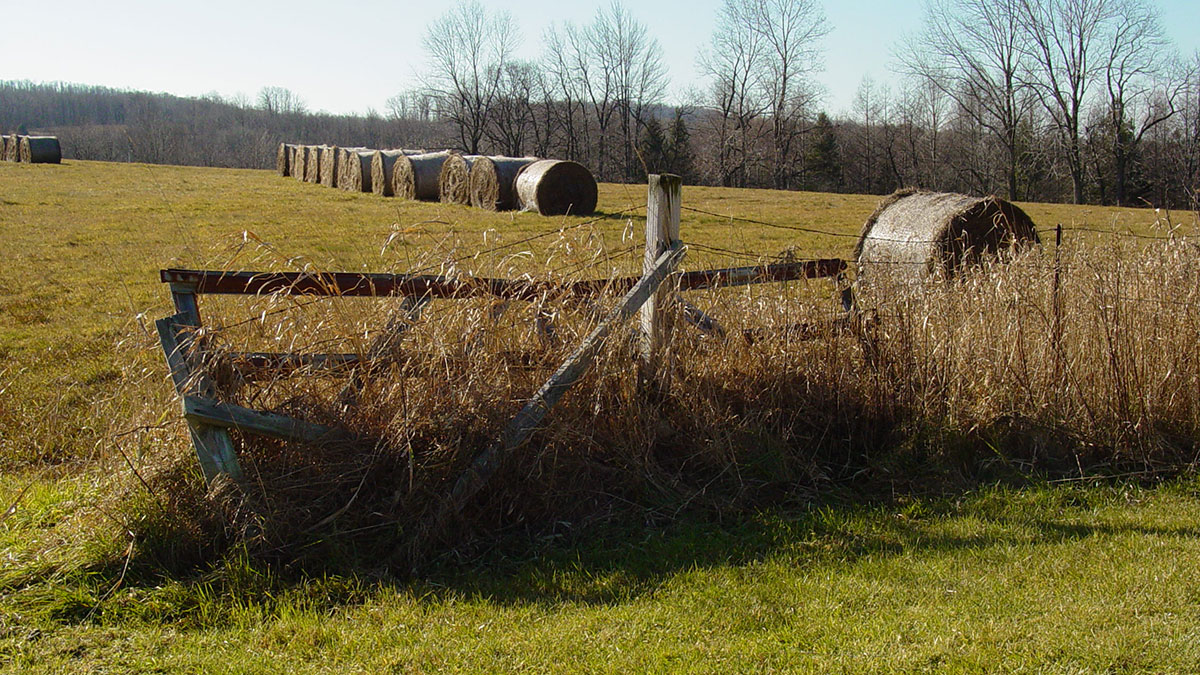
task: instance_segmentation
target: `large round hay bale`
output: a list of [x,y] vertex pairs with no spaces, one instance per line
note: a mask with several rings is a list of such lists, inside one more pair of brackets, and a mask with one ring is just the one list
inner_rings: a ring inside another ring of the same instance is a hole
[[977,264],[985,258],[1040,242],[1034,223],[1022,209],[996,196],[980,198],[954,193],[940,193],[908,189],[896,192],[884,199],[865,223],[855,250],[861,278],[884,273],[925,274],[939,272],[952,275],[966,266]]
[[355,189],[351,183],[350,171],[351,163],[351,157],[358,153],[370,149],[363,147],[342,147],[337,149],[338,157],[336,161],[338,164],[336,178],[336,186],[340,189],[349,191]]
[[321,176],[322,154],[327,148],[327,146],[309,146],[309,158],[306,166],[305,181],[310,183],[317,184],[321,183]]
[[448,151],[414,155],[403,155],[396,158],[392,174],[394,196],[407,199],[415,199],[425,201],[437,201],[439,197],[439,179],[442,165],[452,154]]
[[4,160],[7,159],[9,139],[9,135],[0,135],[0,160]]
[[309,146],[305,145],[297,145],[291,171],[294,178],[299,181],[305,181],[307,172],[307,165],[309,158]]
[[342,174],[339,178],[339,187],[348,191],[357,192],[371,192],[371,170],[372,158],[377,151],[372,149],[361,149],[347,154],[343,157],[346,165]]
[[284,143],[280,143],[277,152],[277,173],[281,176],[285,177],[289,175],[290,169],[290,163],[291,153],[289,144]]
[[393,171],[397,158],[411,153],[402,149],[379,150],[372,156],[371,171],[371,185],[373,193],[385,196],[393,196]]
[[573,161],[549,159],[542,159],[520,168],[514,183],[518,207],[522,210],[535,211],[542,215],[585,215],[594,212],[597,201],[597,184],[592,174],[586,167]]
[[20,161],[28,163],[47,163],[60,164],[62,158],[61,147],[58,138],[53,136],[22,136],[20,144]]
[[519,158],[498,156],[477,158],[471,165],[469,179],[470,203],[475,207],[494,211],[515,209],[516,205],[514,183],[516,176],[522,168],[536,161],[536,157],[523,157]]
[[453,154],[443,162],[438,180],[439,200],[444,203],[468,205],[470,202],[469,177],[471,165],[481,156],[475,155],[469,155]]
[[23,136],[14,134],[10,136],[8,147],[6,151],[5,160],[13,162],[19,162],[21,154],[20,149]]
[[325,146],[320,153],[320,176],[319,181],[321,185],[328,187],[336,187],[340,165],[339,161],[340,149],[336,146]]

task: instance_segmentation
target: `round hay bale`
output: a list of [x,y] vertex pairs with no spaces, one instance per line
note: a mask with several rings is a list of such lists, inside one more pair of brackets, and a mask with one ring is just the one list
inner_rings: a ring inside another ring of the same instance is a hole
[[327,187],[336,187],[340,168],[339,158],[341,149],[336,146],[325,146],[320,155],[320,184]]
[[327,148],[327,146],[309,146],[309,158],[306,166],[305,181],[311,183],[316,184],[320,184],[321,175],[320,171],[321,167],[321,158],[322,154]]
[[399,149],[377,151],[372,157],[371,170],[371,185],[373,193],[385,196],[393,196],[393,171],[397,158],[409,153],[405,150]]
[[17,162],[21,161],[21,157],[20,148],[24,137],[13,133],[10,137],[8,146],[5,157],[6,161]]
[[[342,175],[339,179],[339,187],[351,192],[371,192],[371,170],[372,158],[377,151],[372,149],[362,149],[348,153],[345,157],[346,166]],[[346,180],[346,184],[342,185],[341,180]]]
[[472,163],[469,174],[469,183],[470,203],[475,207],[493,211],[516,209],[514,183],[516,176],[522,168],[536,161],[536,157],[524,157],[518,158],[498,156],[478,158]]
[[439,197],[439,180],[442,165],[452,154],[448,151],[414,155],[402,155],[397,157],[392,171],[393,193],[396,197],[426,201],[437,201]]
[[9,139],[9,135],[0,135],[0,160],[4,160],[7,159]]
[[280,143],[277,152],[277,171],[279,175],[285,177],[289,175],[290,165],[290,149],[288,144],[284,143]]
[[585,215],[594,212],[597,201],[597,184],[592,174],[586,167],[573,161],[549,159],[543,159],[529,164],[518,171],[514,184],[518,207],[522,210],[535,211],[542,215]]
[[352,156],[356,157],[358,152],[365,151],[369,148],[361,147],[343,147],[338,149],[336,185],[340,189],[350,191],[355,188],[351,183],[350,169]]
[[444,203],[468,205],[470,202],[469,177],[471,165],[481,156],[475,155],[467,155],[453,154],[443,162],[438,180],[439,200]]
[[23,136],[20,142],[20,161],[28,163],[47,163],[60,164],[62,155],[59,140],[53,136]]
[[883,273],[927,274],[940,272],[952,276],[967,266],[979,264],[983,259],[1041,242],[1034,223],[1022,209],[996,196],[980,198],[954,193],[940,193],[908,189],[899,191],[885,198],[865,223],[855,250],[860,278]]
[[307,165],[309,158],[309,146],[305,145],[297,145],[296,151],[292,167],[292,176],[299,181],[305,181],[307,172]]

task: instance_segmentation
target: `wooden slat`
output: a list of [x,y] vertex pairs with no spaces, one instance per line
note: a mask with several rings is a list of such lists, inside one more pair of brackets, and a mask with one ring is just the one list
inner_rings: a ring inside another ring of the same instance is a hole
[[[169,365],[174,354],[187,368],[180,393],[211,395],[215,388],[200,368],[201,360],[200,348],[195,339],[195,331],[200,327],[200,316],[194,290],[190,285],[172,285],[172,297],[177,313],[169,327],[175,343],[167,356]],[[206,481],[210,483],[219,475],[224,474],[236,481],[242,479],[242,471],[237,459],[232,439],[226,429],[188,419],[191,438]],[[173,379],[176,372],[172,366]],[[169,346],[164,342],[164,351]]]
[[237,405],[221,403],[203,397],[188,395],[183,398],[184,415],[191,421],[225,429],[232,428],[274,438],[312,442],[334,438],[344,438],[345,434],[334,428],[316,424],[273,413],[254,410]]
[[[473,277],[457,279],[448,277],[336,272],[315,274],[286,272],[218,271],[169,269],[159,271],[162,282],[188,286],[200,294],[235,294],[250,295],[272,293],[356,297],[411,296],[435,299],[457,299],[487,295],[509,299],[531,301],[547,297],[568,296],[588,296],[625,293],[639,281],[641,277],[622,277],[559,283]],[[801,279],[833,277],[846,270],[846,261],[839,259],[815,260],[742,267],[688,271],[678,274],[676,282],[680,290],[693,290]]]
[[157,320],[155,324],[160,338],[160,343],[177,393],[182,394],[186,392],[190,375],[188,365],[180,349],[177,333],[177,322],[180,318],[179,313]]
[[462,509],[463,504],[481,489],[495,471],[503,457],[522,444],[539,425],[549,411],[586,371],[613,328],[633,316],[676,267],[684,254],[683,247],[676,247],[662,254],[650,272],[623,297],[621,301],[565,361],[509,423],[498,442],[492,445],[478,456],[459,479],[439,510],[437,520],[439,525]]
[[731,268],[691,271],[680,274],[677,282],[680,290],[695,290],[785,281],[805,278],[809,279],[835,277],[846,269],[846,262],[841,259],[822,259],[816,260]]

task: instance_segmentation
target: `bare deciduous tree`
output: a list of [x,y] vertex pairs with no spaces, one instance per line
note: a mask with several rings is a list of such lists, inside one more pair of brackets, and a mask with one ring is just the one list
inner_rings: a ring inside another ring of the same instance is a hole
[[500,78],[519,40],[515,22],[508,11],[489,14],[477,0],[466,0],[459,3],[428,27],[422,43],[428,57],[428,69],[425,76],[425,86],[438,100],[440,113],[456,126],[462,148],[469,153],[478,155],[484,134],[488,113],[497,94]]
[[307,107],[303,100],[291,90],[276,86],[266,86],[261,89],[258,95],[258,104],[260,109],[272,114],[284,114],[303,113],[307,112]]
[[1005,154],[1007,192],[1010,199],[1018,199],[1019,151],[1017,137],[1018,126],[1026,111],[1022,105],[1029,100],[1021,95],[1027,80],[1027,57],[1021,47],[1025,31],[1021,19],[1022,0],[929,0],[924,7],[923,30],[901,42],[896,54],[902,70],[954,101],[963,113],[978,115],[974,122],[988,131],[1002,147]]
[[1081,132],[1088,92],[1102,71],[1106,28],[1115,15],[1112,0],[1021,0],[1021,14],[1025,36],[1022,44],[1034,67],[1031,83],[1052,120],[1063,147],[1072,182],[1074,203],[1084,203],[1084,158]]

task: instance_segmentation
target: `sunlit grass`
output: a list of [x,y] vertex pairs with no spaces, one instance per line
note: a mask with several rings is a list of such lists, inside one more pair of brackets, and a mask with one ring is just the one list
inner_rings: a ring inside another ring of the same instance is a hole
[[[645,529],[621,523],[594,533],[567,528],[531,547],[524,539],[473,562],[445,560],[420,582],[397,582],[381,566],[316,578],[291,575],[234,552],[179,576],[171,573],[175,548],[140,538],[157,531],[180,537],[168,494],[145,491],[136,474],[154,470],[166,447],[185,459],[189,450],[153,333],[153,320],[172,312],[157,270],[166,267],[475,272],[520,271],[525,248],[530,259],[605,274],[639,268],[645,186],[601,185],[599,217],[548,218],[356,195],[277,177],[270,172],[71,162],[61,166],[0,164],[0,237],[6,252],[0,283],[0,508],[13,507],[0,526],[0,664],[16,672],[183,670],[263,672],[285,660],[299,671],[683,670],[948,671],[1188,672],[1198,660],[1197,490],[1192,480],[1150,490],[1135,486],[985,490],[950,499],[909,496],[880,507],[853,506],[853,494],[821,495],[822,510],[792,507],[755,516],[670,523],[659,513]],[[878,197],[684,187],[682,239],[698,245],[684,264],[690,269],[772,260],[788,249],[794,257],[846,257]],[[1037,224],[1162,235],[1173,225],[1195,234],[1193,216],[1132,209],[1023,204]],[[596,250],[635,252],[594,270],[585,266]],[[474,254],[562,228],[510,251]],[[221,317],[240,311],[238,301],[223,301]],[[180,479],[194,487],[195,469]]]

